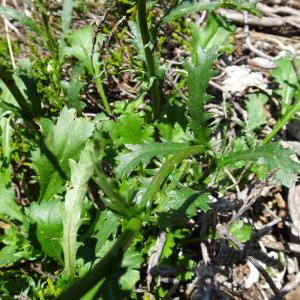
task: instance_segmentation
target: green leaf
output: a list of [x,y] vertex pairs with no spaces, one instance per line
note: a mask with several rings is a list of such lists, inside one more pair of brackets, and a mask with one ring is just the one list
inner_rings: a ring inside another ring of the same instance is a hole
[[4,231],[4,235],[0,235],[1,241],[4,245],[0,251],[0,268],[9,266],[21,260],[21,259],[32,260],[36,259],[36,257],[32,251],[32,247],[26,237],[18,231],[17,227],[13,225]]
[[25,95],[26,98],[28,103],[29,103],[35,117],[40,117],[41,115],[41,109],[42,95],[39,93],[37,85],[38,85],[38,80],[29,76],[24,74],[20,74],[20,78],[23,84],[22,90]]
[[189,15],[201,12],[206,10],[208,11],[212,11],[218,8],[224,7],[225,8],[241,9],[249,11],[256,14],[259,14],[258,10],[255,9],[257,1],[245,0],[182,0],[177,2],[179,3],[173,6],[164,17],[163,20],[164,23],[171,22],[175,18]]
[[132,144],[138,144],[142,143],[151,138],[154,132],[153,127],[148,125],[144,125],[144,121],[143,118],[135,114],[123,114],[113,125],[109,133],[112,139],[117,145]]
[[208,195],[195,190],[188,187],[182,187],[180,190],[172,191],[167,194],[171,199],[164,206],[164,211],[173,211],[177,216],[181,216],[185,215],[186,217],[190,218],[196,215],[199,209],[206,212],[210,209]]
[[[131,291],[134,289],[135,285],[140,279],[140,272],[139,270],[144,260],[141,253],[136,251],[131,247],[124,255],[123,259],[120,266],[115,266],[111,273],[108,277],[113,276],[115,280],[110,280],[106,282],[102,289],[106,295],[109,295],[108,299],[126,299],[123,297],[120,298],[120,294],[114,294],[118,289],[121,294],[125,291]],[[111,247],[112,247],[113,243],[109,243],[109,247],[105,252],[109,252]],[[118,276],[115,275],[119,272]]]
[[119,282],[122,289],[123,290],[131,291],[134,289],[135,285],[140,279],[140,272],[139,270],[144,260],[140,252],[134,251],[134,250],[130,248],[125,254],[122,262],[121,267],[126,268],[126,272],[121,276]]
[[72,20],[72,14],[73,4],[73,0],[63,0],[63,6],[61,14],[62,24],[63,31],[63,35],[65,38],[68,34],[70,29],[70,27]]
[[63,236],[62,243],[64,254],[65,271],[68,276],[74,278],[76,265],[76,256],[77,250],[80,244],[77,240],[77,233],[79,228],[82,223],[82,216],[84,205],[84,199],[88,186],[88,182],[94,171],[94,163],[92,159],[92,150],[93,148],[91,144],[87,144],[80,156],[78,165],[73,159],[69,160],[71,171],[71,178],[69,186],[68,186],[65,198],[65,205],[63,213]]
[[45,144],[49,152],[51,152],[59,166],[60,170],[56,167],[55,162],[49,160],[49,156],[46,155],[39,149],[32,153],[32,165],[39,175],[39,181],[41,189],[40,195],[40,199],[44,200],[48,200],[55,194],[61,192],[66,178],[61,174],[60,169],[68,178],[70,173],[69,159],[78,160],[81,151],[94,130],[94,125],[89,121],[85,119],[75,117],[75,110],[64,108],[61,113],[55,125],[48,120],[42,119],[41,123],[45,137]]
[[14,20],[18,22],[18,23],[27,27],[31,30],[37,34],[37,36],[42,37],[46,41],[47,37],[46,33],[42,28],[38,26],[36,21],[28,17],[24,14],[12,8],[1,6],[0,7],[0,15],[6,16],[5,17],[9,20]]
[[17,106],[18,104],[14,98],[10,91],[6,86],[2,80],[0,80],[0,92],[1,90],[0,97],[0,102],[4,102],[14,106]]
[[175,153],[178,151],[186,149],[190,147],[189,145],[185,144],[168,142],[164,143],[149,142],[144,144],[138,145],[126,145],[126,148],[132,152],[116,157],[120,162],[119,166],[116,169],[117,178],[121,178],[125,173],[128,177],[132,171],[141,163],[145,165],[148,164],[153,157],[166,155]]
[[96,235],[95,233],[94,238],[96,238],[97,242],[95,249],[96,253],[101,250],[105,243],[109,238],[117,229],[119,225],[119,218],[114,214],[110,211],[106,210],[102,212],[101,211],[101,215],[95,227]]
[[257,128],[258,128],[262,125],[266,124],[266,117],[264,113],[264,106],[269,98],[264,94],[260,93],[258,94],[253,94],[249,95],[249,99],[246,103],[247,110],[248,114],[248,119],[247,130],[251,132],[252,131]]
[[[276,68],[269,73],[275,80],[279,85],[279,89],[275,91],[281,97],[282,103],[282,114],[284,114],[289,107],[292,101],[295,92],[297,88],[297,76],[293,67],[290,56],[286,56],[281,58],[276,61]],[[300,58],[297,61],[298,66],[300,67]]]
[[130,39],[130,41],[135,48],[136,52],[137,50],[139,60],[146,62],[144,61],[146,61],[144,48],[142,39],[138,24],[137,22],[132,21],[128,21],[128,24],[131,32],[134,37],[135,38]]
[[11,218],[11,219],[15,219],[21,221],[22,223],[25,219],[20,206],[18,206],[15,200],[15,194],[14,190],[11,186],[10,188],[11,176],[11,170],[9,169],[4,169],[0,170],[0,214],[5,215]]
[[156,195],[160,189],[166,179],[172,171],[176,166],[176,165],[181,163],[187,158],[194,155],[202,153],[205,151],[205,147],[202,145],[194,145],[196,146],[191,146],[184,149],[179,150],[175,154],[168,158],[166,160],[152,179],[146,190],[143,195],[141,200],[139,204],[141,208],[142,207],[150,208],[153,202]]
[[161,260],[169,258],[172,254],[173,253],[173,249],[176,245],[174,238],[174,236],[172,232],[168,232],[167,235],[165,243],[163,249],[160,259]]
[[258,1],[256,0],[223,0],[223,2],[222,7],[227,8],[243,10],[247,11],[258,16],[260,16],[261,13],[260,12],[256,7]]
[[187,109],[188,121],[197,141],[201,145],[207,145],[209,142],[210,130],[207,123],[210,115],[205,112],[204,106],[210,98],[206,93],[206,89],[209,81],[213,74],[212,66],[217,57],[216,51],[215,49],[211,49],[205,52],[199,47],[196,51],[195,61],[189,65],[188,82],[188,87],[189,97],[187,101]]
[[56,259],[59,263],[63,264],[62,255],[62,248],[60,242],[62,238],[63,234],[63,228],[61,212],[63,207],[62,203],[58,201],[45,201],[39,204],[37,203],[30,204],[32,205],[26,209],[26,214],[30,219],[32,223],[36,223],[37,228],[36,232],[37,238],[41,245],[42,249],[44,253]]
[[11,142],[12,129],[10,124],[11,120],[11,116],[7,116],[7,117],[3,114],[0,118],[1,138],[1,147],[4,160],[8,162],[12,151]]
[[70,29],[72,20],[73,0],[63,0],[63,5],[61,13],[62,27],[62,35],[58,42],[58,49],[59,63],[62,65],[64,62],[64,54],[66,47],[67,49],[66,39],[70,32]]
[[[99,53],[94,53],[92,57],[93,57],[93,63],[92,65],[91,57],[93,45],[93,27],[86,27],[78,29],[73,33],[66,38],[71,47],[65,47],[63,50],[64,52],[62,56],[73,56],[79,60],[85,67],[91,75],[98,75],[99,68],[100,64],[99,59]],[[101,35],[97,35],[95,50],[97,50],[97,45],[103,41],[104,37]],[[93,73],[95,68],[96,74]],[[93,68],[94,65],[94,70]]]
[[164,16],[163,21],[165,23],[171,22],[173,19],[179,17],[193,14],[201,12],[206,10],[211,11],[221,6],[222,1],[220,0],[215,1],[205,0],[182,0],[176,5],[174,5],[172,9]]
[[85,103],[84,102],[80,100],[80,93],[81,89],[85,86],[86,82],[81,80],[81,76],[83,75],[84,71],[83,67],[80,65],[75,65],[72,70],[71,73],[71,78],[69,82],[67,81],[61,81],[65,96],[65,102],[69,109],[70,108],[75,108],[78,114],[80,114],[84,108],[85,107]]
[[0,251],[0,268],[2,268],[11,265],[16,262],[21,258],[15,255],[15,254],[17,251],[17,249],[15,245],[7,245],[9,246],[4,246]]
[[11,188],[7,188],[1,184],[0,185],[0,214],[9,216],[10,218],[15,219],[16,219],[22,222],[24,219],[24,217],[19,206],[17,205],[15,201],[14,190]]
[[24,118],[30,118],[39,117],[41,112],[41,96],[37,90],[37,80],[30,77],[24,74],[15,74],[12,72],[0,67],[0,86],[3,90],[2,94],[0,95],[1,99],[7,106],[12,108],[11,111],[16,111]]
[[279,143],[272,143],[261,146],[258,146],[256,149],[233,152],[225,155],[225,156],[217,160],[217,165],[222,168],[227,165],[231,165],[236,163],[240,161],[249,162],[253,161],[258,163],[266,168],[267,172],[276,171],[273,177],[274,177],[276,182],[290,188],[297,179],[297,175],[300,171],[300,164],[295,162],[291,158],[293,151],[281,147]]
[[[140,231],[142,223],[139,219],[131,218],[127,223],[125,230],[120,236],[114,243],[114,244],[101,260],[94,264],[93,268],[86,273],[81,279],[71,283],[61,294],[61,299],[72,299],[76,295],[77,299],[81,297],[97,284],[98,282],[103,281],[108,278],[114,275],[115,268],[120,266],[123,256],[134,240],[138,232]],[[107,299],[116,299],[114,298],[104,298]]]
[[204,27],[201,31],[201,27],[196,23],[192,22],[190,25],[192,33],[192,49],[198,49],[197,43],[205,50],[213,48],[217,48],[219,50],[226,48],[229,44],[228,40],[234,31],[233,27],[228,25],[225,20],[224,20],[219,16],[209,15]]
[[158,128],[160,135],[161,139],[166,141],[177,142],[179,143],[182,142],[189,140],[189,138],[182,127],[177,123],[173,124],[167,123],[159,123],[155,126]]
[[100,300],[109,299],[117,299],[124,300],[129,298],[129,292],[125,292],[121,287],[119,282],[122,276],[124,275],[127,270],[115,262],[111,262],[113,263],[110,266],[110,271],[108,275],[106,277],[104,282],[101,286],[97,293],[97,297],[92,298],[95,299],[102,299]]
[[250,225],[246,224],[244,224],[244,222],[240,220],[234,222],[232,226],[230,231],[231,233],[239,242],[244,243],[250,240],[251,238],[252,232],[252,228]]

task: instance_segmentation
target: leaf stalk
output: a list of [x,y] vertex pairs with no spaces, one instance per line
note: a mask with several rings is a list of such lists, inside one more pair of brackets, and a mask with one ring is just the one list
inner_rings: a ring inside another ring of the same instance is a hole
[[153,104],[153,115],[154,119],[159,118],[164,100],[162,89],[162,84],[157,73],[157,69],[156,65],[155,60],[153,45],[151,41],[150,35],[147,23],[147,19],[146,0],[137,0],[136,2],[137,6],[137,10],[138,22],[145,53],[147,69],[148,80],[149,84],[152,80],[153,81],[150,88],[150,92]]
[[141,208],[147,207],[148,212],[151,207],[155,196],[161,187],[167,177],[177,164],[181,162],[188,157],[192,155],[196,155],[197,154],[202,153],[207,149],[202,145],[195,145],[197,146],[192,146],[188,148],[181,151],[175,155],[171,156],[160,169],[156,175],[153,178],[141,201]]
[[298,111],[300,111],[300,93],[297,98],[297,95],[296,98],[296,102],[276,124],[272,131],[268,134],[262,142],[261,145],[264,145],[270,142],[275,135],[293,118]]
[[111,110],[106,96],[104,90],[101,78],[99,77],[98,76],[95,80],[95,82],[96,88],[100,97],[102,101],[102,103],[105,109],[108,114],[111,114]]

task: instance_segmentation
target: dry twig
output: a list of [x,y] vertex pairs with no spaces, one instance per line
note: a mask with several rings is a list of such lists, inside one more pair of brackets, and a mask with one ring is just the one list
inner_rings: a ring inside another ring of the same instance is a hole
[[[273,292],[276,296],[281,298],[281,294],[274,282],[268,273],[262,266],[259,261],[252,256],[248,256],[247,258],[257,269],[264,278],[269,285]],[[228,229],[224,227],[220,224],[218,224],[216,228],[218,231],[221,237],[233,243],[240,251],[244,251],[245,247],[245,245],[240,242],[232,235]]]
[[269,173],[264,182],[261,183],[253,190],[248,198],[235,215],[233,215],[231,219],[226,226],[227,230],[229,230],[233,223],[243,215],[256,201],[260,196],[266,186],[268,186],[269,182],[269,181],[273,175],[274,175],[277,170],[275,170]]
[[167,236],[165,231],[161,232],[157,239],[155,247],[150,257],[148,262],[147,275],[147,283],[148,289],[150,288],[152,281],[152,277],[151,270],[158,264],[160,256],[161,256],[166,240],[166,238]]
[[[10,36],[9,34],[8,23],[7,19],[3,16],[4,25],[6,37],[8,47],[10,56],[13,69],[16,69],[16,65],[13,53],[11,42]],[[2,0],[2,6],[5,7],[6,5],[6,0]]]

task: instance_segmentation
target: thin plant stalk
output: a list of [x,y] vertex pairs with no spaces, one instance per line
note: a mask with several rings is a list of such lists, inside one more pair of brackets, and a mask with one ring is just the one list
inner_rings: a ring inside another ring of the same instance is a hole
[[150,35],[147,23],[146,0],[136,0],[137,8],[138,22],[144,48],[146,60],[147,72],[148,78],[148,82],[152,82],[150,89],[151,96],[153,105],[153,115],[155,119],[159,118],[162,107],[164,100],[162,89],[162,84],[157,73],[157,70],[155,62],[154,51],[151,41]]
[[145,193],[141,202],[141,207],[147,207],[147,209],[150,209],[153,202],[155,196],[168,176],[178,163],[180,163],[188,157],[204,152],[206,148],[202,145],[195,145],[197,146],[192,146],[170,157],[160,169],[156,175],[153,178]]
[[275,135],[293,118],[298,111],[300,111],[300,94],[297,98],[296,96],[296,102],[286,114],[278,121],[273,129],[265,138],[262,142],[261,144],[264,145],[270,142]]
[[286,112],[284,116],[278,121],[273,129],[270,134],[268,134],[262,142],[262,145],[264,145],[271,141],[271,140],[283,127],[286,124],[293,118],[298,111],[300,111],[300,73],[295,57],[292,57],[292,65],[295,73],[297,77],[298,85],[298,90],[296,94],[296,103],[292,106],[290,110]]
[[42,12],[42,18],[44,27],[46,32],[47,38],[47,44],[50,52],[53,58],[57,60],[58,58],[57,44],[56,43],[50,30],[49,25],[49,19],[46,13],[44,12]]
[[[14,57],[12,48],[11,41],[8,28],[8,23],[7,19],[3,16],[4,25],[5,29],[6,38],[9,52],[13,69],[16,69],[16,65]],[[2,6],[5,7],[6,7],[6,0],[2,0]]]
[[100,97],[102,101],[102,103],[107,113],[110,114],[111,112],[111,110],[106,96],[104,90],[101,78],[99,77],[98,76],[95,80],[95,82],[96,88]]

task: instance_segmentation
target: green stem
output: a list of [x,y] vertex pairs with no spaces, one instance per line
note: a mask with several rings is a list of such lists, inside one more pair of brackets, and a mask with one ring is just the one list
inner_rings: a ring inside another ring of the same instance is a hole
[[147,23],[146,0],[137,0],[138,21],[141,35],[145,53],[147,69],[148,73],[148,82],[153,81],[150,90],[150,92],[153,104],[153,113],[154,119],[159,118],[164,100],[162,89],[162,84],[159,79],[155,62],[154,55],[153,53],[154,49],[150,49],[154,46],[151,42],[150,35]]
[[141,206],[142,208],[147,207],[148,211],[150,209],[156,194],[157,193],[167,177],[175,167],[176,165],[177,164],[181,162],[186,158],[192,155],[198,154],[199,153],[203,153],[205,150],[205,146],[204,148],[202,145],[192,146],[188,148],[169,158],[154,177],[151,182],[146,191],[141,202]]
[[49,20],[47,14],[44,12],[42,12],[42,14],[43,24],[46,32],[47,38],[47,43],[49,50],[51,54],[54,59],[58,60],[57,44],[56,43],[50,30],[49,25]]
[[134,240],[142,225],[140,220],[133,218],[128,222],[126,230],[116,242],[109,252],[94,266],[94,268],[87,272],[81,279],[73,281],[62,293],[57,299],[62,300],[79,299],[91,289],[99,282],[105,277],[113,272],[113,267],[121,262],[124,254],[130,246]]
[[270,142],[273,137],[282,129],[284,125],[288,123],[295,115],[299,110],[300,112],[300,96],[298,97],[296,97],[296,102],[286,114],[278,121],[273,129],[265,138],[262,142],[261,145],[264,145]]
[[100,96],[105,109],[108,114],[112,113],[111,112],[110,106],[109,106],[107,98],[104,91],[102,81],[100,77],[97,77],[95,80],[95,84],[98,92]]

